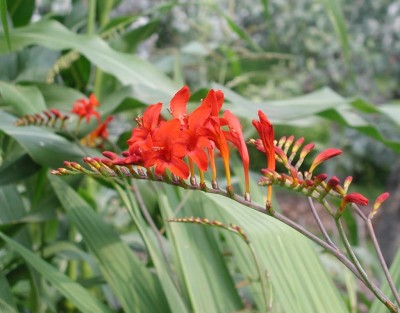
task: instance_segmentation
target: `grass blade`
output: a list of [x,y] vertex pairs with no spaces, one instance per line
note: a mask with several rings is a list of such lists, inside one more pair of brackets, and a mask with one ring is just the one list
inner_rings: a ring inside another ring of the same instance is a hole
[[2,21],[3,31],[6,43],[9,51],[11,52],[12,48],[11,44],[10,35],[8,24],[7,15],[7,4],[6,0],[0,0],[0,17]]
[[17,242],[0,232],[0,237],[30,265],[47,280],[54,285],[54,287],[76,306],[81,312],[102,312],[106,313],[111,312],[109,309],[92,297],[92,295],[81,286],[70,279],[62,273],[44,261],[32,252],[27,249]]

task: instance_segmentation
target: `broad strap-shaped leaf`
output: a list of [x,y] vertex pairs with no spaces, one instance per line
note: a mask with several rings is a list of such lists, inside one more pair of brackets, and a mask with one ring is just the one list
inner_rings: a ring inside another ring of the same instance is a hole
[[19,154],[15,159],[9,159],[11,158],[6,159],[4,163],[0,167],[0,186],[10,184],[26,178],[35,173],[42,167],[36,163],[27,153]]
[[[263,270],[268,272],[273,290],[273,312],[290,312],[303,313],[315,312],[338,313],[347,311],[345,306],[331,280],[321,265],[320,261],[307,239],[287,226],[270,217],[246,208],[235,202],[223,197],[206,194],[201,194],[205,215],[209,219],[217,219],[226,224],[233,223],[241,227],[248,236],[257,253],[258,258]],[[238,266],[243,274],[248,277],[254,277],[255,273],[254,263],[249,261],[249,256],[241,239],[236,236],[226,236],[227,241],[234,255]],[[253,293],[258,304],[262,307],[261,294],[258,283],[253,289]]]
[[[182,297],[182,292],[180,292],[178,282],[173,280],[174,279],[170,273],[171,267],[165,262],[169,262],[169,260],[165,260],[165,257],[158,242],[154,239],[155,234],[154,233],[145,220],[139,208],[139,205],[137,200],[133,198],[131,194],[118,185],[115,185],[118,192],[119,192],[125,206],[130,206],[128,208],[131,212],[131,216],[138,229],[153,262],[169,305],[170,310],[175,313],[185,313],[189,312],[187,302]],[[138,189],[138,184],[133,187]],[[126,189],[129,189],[128,185]]]
[[[362,117],[360,113],[365,113],[366,109],[366,104],[360,99],[347,99],[341,96],[329,88],[324,88],[298,97],[282,100],[274,100],[257,103],[244,98],[228,88],[218,84],[214,84],[214,88],[221,89],[224,93],[227,100],[232,103],[227,103],[226,107],[238,116],[247,119],[255,118],[258,110],[262,110],[272,121],[281,124],[286,124],[298,120],[308,118],[313,115],[325,118],[338,123],[343,126],[349,127],[355,129],[361,133],[373,138],[383,143],[395,151],[400,153],[400,141],[386,139],[375,126]],[[385,105],[382,110],[377,106],[373,112],[386,115],[399,112],[398,106],[393,106],[388,110]],[[399,118],[388,116],[393,120],[398,123]],[[371,114],[371,106],[368,109]]]
[[0,103],[10,106],[14,109],[14,111],[20,115],[38,113],[44,111],[46,107],[43,97],[39,89],[34,86],[23,86],[15,85],[0,81]]
[[[187,225],[176,223],[168,223],[166,226],[168,237],[172,242],[176,257],[175,267],[180,269],[181,278],[185,283],[188,295],[191,301],[193,312],[235,312],[243,309],[243,304],[238,294],[233,280],[229,273],[226,261],[219,249],[213,233],[213,229],[196,225]],[[179,204],[174,198],[175,189],[168,186],[165,193],[160,193],[159,197],[160,209],[165,220],[175,217],[172,209]],[[195,216],[201,204],[191,197],[178,216]]]
[[35,162],[43,166],[56,168],[60,166],[64,160],[74,160],[78,162],[81,161],[82,157],[89,154],[94,155],[101,155],[93,149],[82,150],[77,144],[70,142],[65,138],[42,127],[30,126],[16,126],[14,125],[16,118],[4,112],[1,112],[0,119],[0,131],[2,131],[18,142]]
[[[15,51],[23,48],[29,45],[41,45],[56,50],[75,49],[104,71],[117,77],[124,85],[129,84],[139,84],[149,87],[154,90],[159,90],[170,96],[177,88],[171,80],[146,61],[141,59],[134,55],[122,53],[116,51],[110,48],[108,44],[97,36],[93,35],[79,35],[72,32],[58,22],[51,20],[42,20],[36,23],[10,31],[10,37],[13,44],[12,49]],[[0,55],[8,52],[4,38],[4,34],[0,33]]]
[[149,271],[114,231],[111,226],[105,223],[99,215],[95,213],[91,207],[69,186],[61,178],[49,175],[50,181],[58,197],[70,220],[82,235],[84,241],[91,252],[97,259],[105,279],[109,284],[115,295],[126,312],[169,312],[168,305],[158,279],[154,276]]
[[24,247],[22,245],[0,232],[0,237],[25,260],[25,262],[31,266],[41,275],[47,280],[61,293],[77,307],[80,311],[89,313],[94,312],[105,313],[112,312],[106,306],[94,299],[90,293],[80,285],[76,283],[52,266],[44,261],[40,257]]

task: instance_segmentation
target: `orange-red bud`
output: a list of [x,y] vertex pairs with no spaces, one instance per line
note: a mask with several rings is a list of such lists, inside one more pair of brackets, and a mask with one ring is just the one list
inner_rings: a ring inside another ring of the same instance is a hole
[[371,219],[375,216],[383,202],[387,200],[390,194],[387,192],[385,192],[378,196],[376,200],[375,201],[372,212],[369,214],[369,218]]
[[338,155],[342,154],[342,151],[338,149],[330,148],[328,149],[327,149],[318,154],[316,158],[314,160],[309,170],[310,173],[312,173],[316,167],[325,161],[329,159]]

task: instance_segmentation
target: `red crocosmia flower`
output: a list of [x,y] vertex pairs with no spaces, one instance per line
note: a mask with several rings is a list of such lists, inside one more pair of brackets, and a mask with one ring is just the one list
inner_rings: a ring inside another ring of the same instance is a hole
[[144,166],[147,168],[154,166],[155,173],[160,176],[164,174],[166,169],[177,176],[183,179],[187,179],[189,175],[189,166],[182,160],[186,153],[186,146],[182,137],[181,124],[178,119],[173,119],[162,124],[154,131],[153,135],[148,137],[143,147],[142,155],[144,162]]
[[206,171],[208,167],[208,160],[207,153],[203,150],[206,148],[211,148],[211,143],[207,136],[201,134],[201,130],[205,123],[209,118],[211,110],[209,107],[204,106],[200,106],[190,114],[188,118],[187,129],[184,130],[182,136],[186,144],[186,148],[187,150],[186,155],[198,166],[201,171]]
[[229,131],[222,131],[226,139],[234,144],[238,150],[242,160],[245,178],[246,193],[249,193],[249,156],[248,151],[243,135],[242,131],[242,127],[238,118],[228,110],[226,110],[223,115],[223,119],[220,118],[221,126],[227,125],[229,127]]
[[100,142],[102,142],[106,139],[108,139],[108,135],[107,127],[113,118],[114,117],[110,116],[105,120],[95,129],[92,132],[87,135],[87,139],[88,145],[92,147],[96,146],[96,140],[97,142],[100,138]]
[[87,124],[90,120],[91,116],[95,116],[98,120],[99,124],[100,122],[100,116],[98,112],[93,108],[100,105],[97,99],[94,94],[90,94],[89,99],[78,99],[74,104],[72,108],[71,112],[76,114],[79,116],[80,120],[84,118],[85,116]]
[[[274,137],[274,131],[272,125],[266,116],[262,111],[258,111],[259,121],[253,120],[252,122],[254,126],[259,134],[261,140],[267,157],[267,168],[270,170],[275,170],[276,162],[275,158]],[[268,191],[267,200],[270,204],[272,197],[272,186],[268,186]]]
[[136,118],[136,123],[137,121],[138,126],[132,130],[132,134],[130,138],[127,142],[129,146],[129,151],[131,155],[137,155],[140,149],[140,146],[147,140],[148,136],[151,136],[161,123],[160,114],[162,107],[162,103],[156,103],[158,104],[153,104],[148,107],[145,111],[141,117]]
[[330,148],[323,151],[317,155],[312,164],[310,167],[309,172],[312,173],[315,168],[322,163],[327,160],[338,155],[342,154],[342,152],[340,149]]
[[226,174],[227,184],[230,188],[231,183],[229,163],[230,155],[228,144],[224,134],[221,129],[220,120],[218,117],[213,116],[209,118],[209,123],[205,127],[201,129],[199,133],[206,136],[215,143],[215,145],[220,152],[221,157],[223,161]]
[[211,108],[211,116],[213,116],[217,117],[222,106],[224,101],[224,95],[221,90],[214,91],[216,90],[211,89],[208,93],[205,99],[201,102],[201,106],[206,106],[210,108]]
[[177,92],[171,100],[170,105],[170,111],[173,117],[179,119],[181,122],[181,124],[188,124],[186,123],[187,117],[187,111],[186,107],[190,97],[190,91],[188,87],[184,86]]

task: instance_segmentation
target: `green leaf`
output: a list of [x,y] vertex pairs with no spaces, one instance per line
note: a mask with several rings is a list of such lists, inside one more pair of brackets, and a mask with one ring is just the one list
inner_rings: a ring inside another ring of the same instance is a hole
[[20,27],[25,25],[29,23],[34,12],[35,8],[35,0],[25,0],[21,1],[11,0],[6,0],[7,4],[9,13],[13,23],[14,28],[15,27]]
[[[125,189],[116,184],[115,187],[128,210],[131,212],[131,216],[135,224],[138,228],[140,234],[148,250],[156,270],[164,291],[171,311],[175,313],[188,313],[187,305],[183,300],[178,289],[176,280],[174,281],[170,273],[170,267],[166,262],[159,242],[155,241],[153,233],[144,219],[139,207],[139,205],[136,200],[128,190],[129,188],[127,184]],[[138,188],[138,184],[134,183],[134,188]]]
[[[398,250],[396,255],[390,268],[390,274],[393,280],[394,284],[397,288],[397,290],[399,290],[400,282],[400,250]],[[388,310],[385,305],[381,303],[378,299],[375,299],[369,312],[372,313],[384,313],[388,312]],[[385,281],[382,285],[382,289],[383,293],[389,296],[389,299],[395,303],[394,298],[390,290],[389,284]]]
[[[158,90],[169,96],[176,92],[177,86],[167,77],[161,73],[147,61],[141,59],[136,56],[118,52],[112,49],[102,40],[98,36],[92,35],[78,35],[72,32],[56,21],[47,20],[43,20],[25,27],[16,29],[9,33],[13,43],[13,50],[15,51],[32,44],[41,45],[56,50],[72,49],[77,50],[102,70],[117,77],[122,84],[134,84],[146,86],[154,90]],[[4,35],[0,33],[0,55],[7,52],[3,39]]]
[[8,158],[0,167],[0,186],[5,185],[19,181],[25,179],[30,176],[37,172],[41,167],[35,162],[33,160],[28,154],[24,153],[15,158]]
[[[287,226],[272,218],[247,208],[227,198],[208,194],[201,194],[205,217],[219,220],[227,224],[233,223],[243,228],[255,249],[260,263],[264,271],[268,272],[273,290],[273,310],[279,312],[321,312],[331,313],[347,312],[346,308],[330,278],[322,267],[319,259],[307,239]],[[232,251],[238,266],[246,277],[255,277],[255,272],[254,262],[249,262],[250,254],[239,237],[231,235],[225,237]],[[263,307],[259,286],[252,283],[253,294],[259,306]]]
[[[219,250],[212,231],[209,227],[201,227],[190,225],[184,225],[177,223],[170,223],[166,225],[168,237],[173,243],[177,259],[176,262],[176,267],[180,267],[181,278],[185,283],[188,295],[191,301],[192,307],[194,312],[235,312],[243,309],[243,305],[237,292],[232,278],[229,273],[226,262]],[[161,211],[165,220],[175,217],[171,206],[173,202],[173,188],[169,187],[166,193],[159,193],[159,200]],[[195,207],[201,207],[201,202],[193,200],[191,196],[184,209],[179,216],[194,216],[198,211]],[[177,207],[179,203],[175,203],[172,207]]]
[[1,104],[11,106],[17,114],[21,115],[28,114],[32,114],[40,112],[46,109],[46,106],[42,95],[37,87],[31,86],[21,86],[10,84],[4,82],[0,82],[0,88]]
[[252,38],[247,34],[245,30],[234,22],[234,20],[227,15],[222,12],[221,13],[221,14],[225,19],[232,31],[233,31],[243,40],[251,47],[256,51],[260,52],[264,51],[263,50],[258,44],[254,42]]
[[79,162],[85,156],[89,155],[96,156],[100,156],[100,153],[92,149],[85,148],[84,150],[76,144],[70,142],[66,139],[42,127],[30,126],[15,126],[14,124],[16,119],[12,116],[3,112],[0,116],[0,131],[2,131],[18,142],[35,162],[43,166],[57,168],[61,166],[65,160],[75,161]]
[[26,210],[20,194],[19,194],[15,185],[10,185],[1,187],[0,188],[0,224],[6,224],[17,223],[20,219],[26,215]]
[[47,280],[61,293],[77,307],[81,312],[112,312],[109,309],[92,297],[90,293],[80,285],[74,282],[58,270],[44,261],[35,254],[27,249],[17,242],[0,232],[0,237],[14,250],[31,266]]
[[[42,94],[46,104],[48,108],[57,108],[69,112],[71,109],[75,101],[82,98],[86,98],[86,95],[79,91],[78,90],[61,85],[55,84],[36,84],[35,86],[39,89]],[[100,105],[100,110],[102,107]]]
[[[400,153],[400,141],[390,140],[384,137],[374,125],[367,122],[359,113],[358,109],[362,109],[362,112],[371,111],[371,107],[361,102],[363,100],[346,99],[333,91],[329,88],[324,88],[302,96],[284,100],[274,100],[267,102],[256,103],[244,98],[228,88],[218,84],[214,84],[214,88],[221,89],[224,93],[226,99],[231,103],[226,103],[225,107],[240,117],[247,119],[255,119],[257,116],[257,111],[262,110],[274,123],[283,124],[302,119],[307,118],[311,115],[316,115],[338,123],[343,126],[350,127],[358,131],[383,143],[395,151]],[[393,106],[389,110],[384,105],[383,110],[377,107],[377,110],[383,114],[395,114],[399,112],[398,106]],[[391,117],[393,120],[398,121],[396,115]]]
[[121,36],[114,39],[110,41],[110,46],[119,51],[123,52],[127,52],[131,53],[135,51],[138,45],[143,41],[148,38],[158,29],[159,25],[159,20],[153,20],[146,24],[125,33]]
[[10,37],[10,33],[8,25],[7,14],[7,1],[5,0],[0,0],[0,17],[2,21],[3,31],[8,51],[11,51],[12,49]]
[[168,312],[168,306],[161,288],[160,283],[140,261],[114,231],[110,225],[107,225],[79,195],[60,178],[53,176],[49,176],[50,181],[62,205],[71,221],[82,235],[84,241],[92,253],[97,259],[105,279],[107,281],[126,312]]
[[390,118],[399,126],[400,126],[400,104],[389,104],[385,105],[379,106],[379,111],[383,113]]
[[346,25],[343,14],[340,0],[319,0],[325,8],[325,9],[333,27],[336,34],[342,47],[343,54],[348,64],[351,66],[350,61],[350,48],[347,29],[346,30]]
[[15,300],[12,294],[10,287],[6,278],[3,273],[0,273],[0,312],[5,313],[16,313],[18,312],[16,306]]

